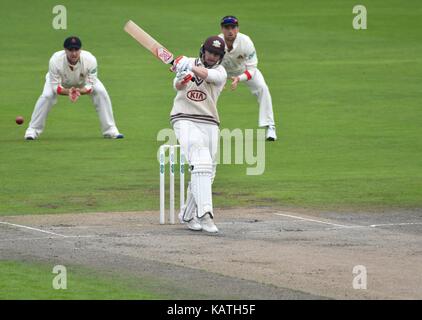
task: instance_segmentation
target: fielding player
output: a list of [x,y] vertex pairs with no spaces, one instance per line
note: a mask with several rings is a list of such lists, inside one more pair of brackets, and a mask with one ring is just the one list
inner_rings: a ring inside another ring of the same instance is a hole
[[177,74],[173,84],[177,92],[171,113],[171,120],[176,136],[189,164],[191,173],[191,181],[188,188],[186,206],[184,211],[180,213],[179,219],[187,223],[188,228],[192,230],[202,230],[212,233],[219,232],[213,221],[214,216],[212,200],[212,183],[215,176],[217,159],[216,159],[219,137],[219,117],[217,109],[217,100],[226,82],[227,76],[225,69],[221,64],[225,51],[225,43],[219,36],[213,36],[206,39],[200,50],[200,57],[195,59],[182,56],[176,59],[173,67]]
[[224,39],[226,46],[226,52],[222,64],[225,68],[228,75],[232,80],[231,89],[235,90],[239,82],[245,82],[251,91],[257,98],[259,105],[259,127],[267,127],[266,140],[273,141],[277,139],[273,111],[271,96],[267,85],[262,74],[257,67],[258,61],[256,51],[252,40],[246,35],[239,32],[239,28],[238,19],[233,16],[224,16],[221,21],[221,29],[222,33],[219,36]]
[[35,140],[43,132],[48,114],[52,107],[57,101],[57,95],[67,95],[72,102],[76,102],[81,95],[89,95],[95,107],[100,120],[103,137],[119,139],[125,137],[118,131],[114,120],[111,101],[105,87],[97,77],[97,62],[95,57],[88,51],[81,50],[81,40],[77,37],[73,36],[65,39],[64,44],[64,50],[54,53],[49,62],[49,70],[46,76],[46,80],[42,94],[37,101],[32,116],[30,124],[26,131],[25,136],[25,140]]

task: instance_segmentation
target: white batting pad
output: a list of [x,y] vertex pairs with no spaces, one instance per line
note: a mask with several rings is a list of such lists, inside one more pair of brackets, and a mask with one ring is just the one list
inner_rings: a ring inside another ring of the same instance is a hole
[[200,218],[209,212],[213,217],[212,192],[212,161],[210,153],[208,148],[201,147],[192,150],[191,159],[192,170],[191,171],[191,184],[192,192],[196,202],[198,210],[197,216]]
[[191,183],[188,184],[187,192],[187,196],[186,203],[183,213],[183,221],[187,222],[191,221],[194,217],[196,213],[196,204],[193,193],[191,191]]

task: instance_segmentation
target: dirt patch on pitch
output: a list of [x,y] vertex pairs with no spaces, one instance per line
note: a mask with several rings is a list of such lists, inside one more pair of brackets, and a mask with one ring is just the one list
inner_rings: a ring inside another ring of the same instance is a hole
[[[0,224],[0,238],[1,258],[25,259],[47,261],[54,263],[81,265],[107,272],[127,274],[139,279],[152,290],[177,299],[317,299],[321,298],[422,299],[422,252],[422,210],[417,210],[371,213],[356,213],[316,212],[303,209],[269,208],[232,209],[217,210],[216,221],[221,233],[215,235],[190,231],[183,225],[158,225],[158,212],[102,213],[19,216],[2,217],[0,221],[10,224]],[[353,274],[354,266],[365,266],[367,273],[367,289],[356,289],[357,279],[353,288],[353,281],[360,271]]]

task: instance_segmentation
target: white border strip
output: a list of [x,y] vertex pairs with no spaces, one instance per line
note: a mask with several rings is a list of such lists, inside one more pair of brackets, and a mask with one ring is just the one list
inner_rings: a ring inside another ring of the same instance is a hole
[[11,223],[7,222],[1,222],[0,220],[0,224],[2,224],[17,227],[40,232],[57,236],[62,237],[68,237],[65,235],[59,234],[52,232],[35,228],[27,226],[16,224]]
[[395,223],[383,224],[361,225],[343,225],[314,219],[306,218],[295,215],[279,213],[273,213],[276,215],[283,216],[295,219],[300,220],[319,223],[324,224],[326,224],[338,227],[347,228],[374,228],[388,226],[396,226],[415,225],[422,225],[422,222],[413,222]]
[[308,221],[313,222],[330,225],[345,228],[352,228],[361,227],[363,226],[358,226],[354,225],[350,226],[351,225],[345,225],[337,224],[329,222],[318,220],[306,218],[294,215],[285,214],[281,213],[273,213],[276,215],[283,216],[300,220]]
[[406,223],[398,223],[382,224],[375,224],[368,226],[372,228],[386,226],[394,226],[411,225],[422,225],[422,222],[410,222]]
[[44,240],[58,239],[62,239],[64,238],[68,239],[77,238],[95,238],[100,236],[90,235],[78,235],[76,236],[59,236],[61,237],[55,236],[36,237],[30,238],[14,238],[0,239],[0,242],[6,242],[25,241]]

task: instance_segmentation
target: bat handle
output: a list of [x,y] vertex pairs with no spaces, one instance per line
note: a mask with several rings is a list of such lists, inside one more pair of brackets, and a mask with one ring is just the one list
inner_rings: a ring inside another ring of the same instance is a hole
[[171,72],[175,72],[174,68],[173,70],[174,62],[175,60],[174,59],[168,64],[171,64],[173,66],[169,68],[170,73]]
[[[175,72],[171,66],[169,69],[170,72]],[[195,81],[195,77],[192,77],[190,81],[193,82]],[[173,65],[175,60],[173,59],[169,64]]]

